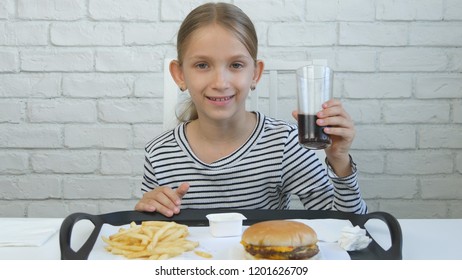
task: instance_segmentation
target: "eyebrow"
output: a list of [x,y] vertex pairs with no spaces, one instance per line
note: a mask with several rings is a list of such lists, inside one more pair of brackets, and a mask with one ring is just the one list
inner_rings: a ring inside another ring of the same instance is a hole
[[[249,56],[241,54],[239,54],[237,55],[231,56],[231,57],[227,59],[231,60],[249,60],[253,61],[253,58]],[[189,57],[189,59],[198,60],[205,60],[210,59],[210,57],[206,55],[197,55]]]

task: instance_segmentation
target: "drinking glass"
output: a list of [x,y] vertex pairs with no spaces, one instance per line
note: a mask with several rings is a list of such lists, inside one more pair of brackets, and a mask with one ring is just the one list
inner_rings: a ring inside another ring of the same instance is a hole
[[330,136],[323,131],[324,127],[318,126],[316,123],[317,118],[316,114],[322,110],[322,104],[332,98],[333,72],[329,67],[322,65],[307,65],[296,70],[297,88],[298,114],[298,122],[299,140],[300,144],[310,149],[324,149],[330,146],[332,142]]

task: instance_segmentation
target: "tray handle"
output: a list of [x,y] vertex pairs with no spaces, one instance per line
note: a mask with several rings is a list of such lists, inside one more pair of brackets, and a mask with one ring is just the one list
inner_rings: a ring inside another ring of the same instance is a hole
[[[60,229],[60,234],[59,238],[61,253],[61,260],[82,260],[87,259],[97,239],[102,226],[104,223],[100,216],[83,213],[73,213],[64,219]],[[74,225],[81,220],[88,220],[92,222],[94,226],[93,230],[89,237],[81,247],[76,251],[73,250],[70,245],[71,243],[71,238]]]
[[[384,212],[377,211],[379,212],[373,212],[363,215],[362,214],[362,219],[357,220],[356,222],[360,227],[365,228],[365,224],[372,219],[378,219],[384,222],[389,230],[391,241],[391,246],[387,250],[383,249],[378,243],[375,247],[376,254],[381,255],[385,259],[402,259],[402,233],[400,225],[398,221],[391,214]],[[376,243],[376,240],[371,241]]]

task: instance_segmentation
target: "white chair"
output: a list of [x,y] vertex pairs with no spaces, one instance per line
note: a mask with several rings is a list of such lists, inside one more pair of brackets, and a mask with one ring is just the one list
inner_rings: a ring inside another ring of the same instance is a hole
[[[301,66],[313,64],[323,65],[327,65],[327,60],[297,61],[279,61],[265,60],[264,72],[255,92],[253,92],[249,95],[249,99],[247,103],[247,109],[253,111],[261,110],[268,116],[278,118],[278,110],[281,106],[278,103],[280,84],[283,76],[288,76],[293,85],[292,89],[294,97],[292,100],[295,100],[295,81],[295,70]],[[181,92],[171,76],[169,70],[169,65],[173,58],[166,58],[164,61],[164,80],[163,129],[167,130],[176,126],[178,122],[177,117],[177,111],[181,102],[189,94]],[[325,154],[323,150],[314,151],[325,166]],[[297,109],[294,107],[288,110]],[[263,105],[267,105],[265,108]]]

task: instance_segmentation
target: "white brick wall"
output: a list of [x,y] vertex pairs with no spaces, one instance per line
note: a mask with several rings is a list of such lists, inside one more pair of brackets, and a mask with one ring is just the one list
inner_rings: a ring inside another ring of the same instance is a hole
[[[162,131],[163,58],[175,56],[176,33],[182,20],[191,9],[207,1],[201,0],[0,0],[0,216],[63,217],[78,211],[97,213],[132,209],[140,196],[140,183],[143,170],[143,149],[146,142]],[[357,133],[352,152],[360,170],[360,184],[371,211],[386,211],[403,218],[410,217],[462,218],[462,0],[291,0],[229,0],[242,8],[254,21],[260,38],[260,58],[289,60],[326,59],[335,71],[335,96],[341,99],[356,123]],[[289,76],[281,80],[280,118],[289,119],[295,103],[294,87]]]

